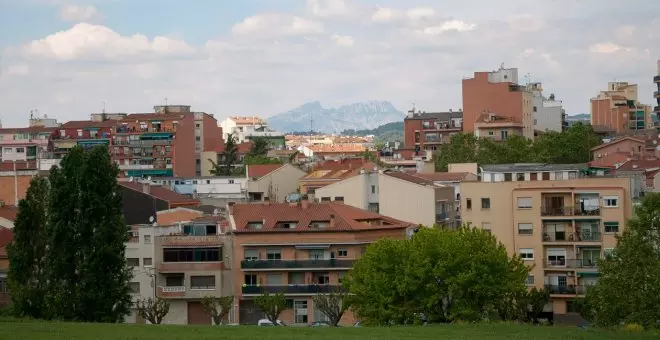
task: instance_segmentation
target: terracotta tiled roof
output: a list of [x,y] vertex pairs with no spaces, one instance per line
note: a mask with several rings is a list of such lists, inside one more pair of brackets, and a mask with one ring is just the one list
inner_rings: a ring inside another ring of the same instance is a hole
[[312,171],[308,174],[302,177],[301,180],[321,180],[340,179],[344,179],[352,176],[358,173],[359,169],[350,170],[346,169],[334,169],[330,170],[318,169]]
[[234,124],[243,125],[254,125],[258,124],[261,125],[265,123],[264,120],[259,117],[254,116],[250,117],[233,116],[229,118],[231,119],[236,123]]
[[366,147],[361,144],[335,144],[333,145],[313,145],[308,148],[315,153],[351,153],[362,152],[366,151]]
[[[356,231],[405,228],[413,226],[413,224],[401,221],[372,212],[339,203],[315,203],[303,202],[298,204],[276,203],[236,204],[230,207],[230,211],[235,223],[235,232],[287,232],[318,231]],[[309,226],[315,222],[324,222],[329,223],[328,227],[315,229]],[[288,229],[277,227],[282,222],[296,223],[295,228]],[[260,229],[248,229],[248,223],[264,223]],[[372,225],[365,221],[375,221]]]
[[[37,166],[36,161],[17,161],[15,167],[16,170],[36,170]],[[14,171],[14,162],[6,161],[2,161],[4,162],[0,162],[0,171]]]
[[660,160],[628,160],[620,166],[617,170],[620,171],[643,170],[655,170],[660,167]]
[[0,128],[0,134],[26,133],[50,133],[54,132],[57,128],[53,128],[53,127],[50,128],[38,126],[33,127],[11,128]]
[[368,142],[366,138],[360,137],[354,137],[339,136],[332,138],[333,142],[338,144],[347,143],[364,143]]
[[484,113],[479,116],[479,117],[476,122],[479,123],[484,123],[488,124],[493,123],[518,123],[514,118],[490,113]]
[[269,174],[283,166],[282,164],[256,164],[252,165],[247,165],[247,173],[249,178],[260,178]]
[[626,162],[630,159],[630,154],[623,152],[615,152],[607,155],[601,158],[592,161],[588,163],[589,167],[598,168],[605,168],[616,169],[617,166],[622,164]]
[[171,120],[179,120],[185,118],[185,114],[179,113],[169,113],[165,114],[153,113],[132,113],[134,114],[129,114],[126,118],[118,122],[124,122],[128,121],[133,123],[137,120],[164,120],[162,121]]
[[473,175],[468,172],[436,172],[432,173],[415,173],[412,175],[419,177],[429,180],[434,181],[440,182],[442,181],[453,182],[467,180],[465,179],[471,175]]
[[357,158],[348,158],[340,160],[329,160],[321,163],[313,169],[315,170],[332,170],[355,169],[373,166],[373,163],[361,157]]
[[10,229],[2,227],[0,227],[0,247],[4,247],[10,242],[13,240],[13,233]]
[[1,207],[0,208],[0,217],[13,222],[16,218],[18,210],[17,210],[16,206],[10,205],[5,205]]
[[[172,203],[199,203],[199,201],[180,194],[162,186],[156,185],[150,185],[150,195],[158,199]],[[143,192],[143,184],[135,182],[119,182],[119,186],[120,185],[126,188],[141,192]]]
[[595,147],[590,150],[593,151],[619,143],[623,141],[628,140],[639,142],[639,143],[644,144],[645,142],[644,140],[632,137],[623,137],[625,138],[616,139],[607,143],[604,143]]
[[85,120],[87,121],[70,121],[63,124],[59,129],[74,129],[91,128],[114,127],[118,122],[110,120],[101,122],[97,121]]
[[250,150],[252,146],[252,142],[250,141],[246,141],[248,142],[244,142],[237,145],[239,155],[240,154],[247,154]]
[[427,186],[427,185],[431,186],[435,186],[434,181],[417,175],[403,172],[388,171],[383,173],[386,175],[392,177],[409,182],[416,184]]

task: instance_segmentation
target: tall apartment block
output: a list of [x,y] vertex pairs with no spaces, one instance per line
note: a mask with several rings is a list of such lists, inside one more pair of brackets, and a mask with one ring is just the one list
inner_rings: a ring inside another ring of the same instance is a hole
[[[528,138],[534,138],[533,95],[523,86],[518,84],[518,68],[513,68],[506,69],[502,67],[498,70],[490,72],[475,72],[473,78],[462,79],[463,115],[463,132],[475,133],[475,123],[488,123],[491,117],[504,117],[503,121],[513,122],[521,125],[522,135]],[[483,118],[488,117],[488,122]]]
[[482,182],[461,182],[462,215],[465,222],[490,231],[508,250],[510,254],[517,254],[532,268],[526,282],[529,287],[546,287],[550,290],[551,301],[545,309],[560,315],[575,311],[574,300],[584,296],[586,289],[597,281],[599,275],[596,263],[616,247],[616,236],[620,235],[632,213],[632,203],[630,197],[630,180],[626,178],[586,177],[583,165],[510,164],[482,167]]
[[568,124],[566,120],[566,114],[561,101],[556,99],[554,94],[552,93],[547,97],[544,96],[542,83],[538,82],[526,84],[527,91],[531,92],[533,96],[532,98],[533,106],[532,105],[534,130],[543,132],[550,131],[561,132],[568,128]]
[[606,90],[600,92],[598,96],[591,99],[591,124],[594,126],[606,127],[614,130],[618,133],[629,133],[640,132],[653,126],[653,121],[651,115],[652,110],[650,106],[639,103],[638,98],[638,85],[625,82],[609,82]]
[[423,112],[417,111],[413,108],[404,120],[404,144],[407,148],[415,150],[418,154],[423,154],[425,150],[436,150],[440,144],[449,142],[452,135],[462,131],[462,125],[463,115],[462,111],[436,112]]
[[653,77],[654,82],[657,87],[656,91],[654,91],[654,97],[656,100],[656,106],[654,106],[653,111],[656,116],[657,119],[660,120],[660,60],[658,60],[657,63],[657,75]]

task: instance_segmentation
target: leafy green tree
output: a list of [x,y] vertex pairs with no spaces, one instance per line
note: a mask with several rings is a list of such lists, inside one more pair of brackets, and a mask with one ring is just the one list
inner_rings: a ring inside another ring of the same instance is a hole
[[165,316],[169,313],[170,303],[166,300],[156,297],[158,298],[154,298],[140,299],[136,303],[137,314],[152,324],[161,324]]
[[246,165],[265,164],[282,164],[282,160],[265,156],[257,155],[259,156],[246,156],[244,160],[244,164]]
[[369,246],[366,252],[355,265],[346,281],[349,288],[354,297],[352,306],[358,316],[376,324],[397,324],[414,323],[422,313],[431,321],[448,322],[458,320],[476,321],[486,319],[498,312],[497,307],[507,302],[506,296],[522,296],[526,289],[525,280],[530,269],[516,256],[510,257],[503,245],[497,242],[494,236],[480,229],[464,227],[455,231],[423,228],[409,240],[381,240]]
[[347,291],[340,288],[338,288],[326,294],[316,294],[313,298],[314,307],[319,310],[329,319],[332,326],[337,326],[345,312],[350,306],[350,297]]
[[249,157],[266,157],[270,148],[268,140],[264,138],[255,138],[253,139],[252,140],[252,144],[246,156]]
[[635,216],[630,220],[626,229],[618,239],[617,247],[614,253],[597,263],[600,275],[597,284],[587,289],[586,299],[580,311],[584,317],[601,326],[616,326],[622,322],[639,324],[647,328],[658,328],[660,317],[660,194],[654,193],[646,195],[636,210]]
[[289,154],[288,163],[294,163],[296,159],[300,153],[298,150],[295,150],[290,156]]
[[203,307],[206,312],[212,318],[214,325],[221,325],[224,318],[230,312],[234,298],[233,296],[223,296],[219,297],[211,296],[203,296],[201,303]]
[[126,265],[125,252],[125,244],[128,240],[129,227],[124,223],[122,199],[117,182],[119,171],[117,165],[112,162],[107,146],[96,146],[88,154],[83,172],[79,195],[80,202],[79,259],[80,265],[77,269],[79,280],[76,285],[78,298],[77,319],[82,321],[105,322],[121,322],[124,316],[130,313],[131,304],[130,283],[133,271]]
[[436,169],[440,171],[447,171],[448,168],[448,164],[455,163],[461,163],[476,162],[478,154],[477,152],[478,140],[473,134],[461,133],[451,137],[450,143],[445,144],[441,144],[437,154],[436,163]]
[[53,167],[49,175],[50,189],[48,204],[48,221],[46,225],[47,243],[46,268],[44,278],[47,286],[46,303],[48,307],[46,311],[48,318],[54,318],[66,320],[75,320],[78,314],[79,300],[77,285],[80,281],[78,270],[81,266],[81,259],[85,241],[80,236],[82,220],[81,211],[82,173],[85,167],[87,155],[81,147],[74,147],[64,158],[59,167]]
[[221,162],[217,163],[209,158],[208,161],[212,163],[212,168],[209,172],[214,176],[231,176],[233,171],[234,166],[238,161],[238,148],[236,136],[233,133],[228,135],[225,145],[224,151],[220,154]]
[[13,230],[14,238],[7,248],[9,260],[8,282],[13,304],[13,312],[20,316],[25,316],[35,318],[42,318],[46,309],[44,298],[46,294],[44,281],[46,252],[46,232],[49,183],[44,177],[35,177],[31,182],[24,199],[20,200],[18,206],[18,213]]
[[264,313],[267,319],[275,326],[279,326],[278,319],[281,312],[287,308],[285,296],[281,293],[273,294],[269,294],[268,292],[264,292],[263,294],[255,298],[255,303]]

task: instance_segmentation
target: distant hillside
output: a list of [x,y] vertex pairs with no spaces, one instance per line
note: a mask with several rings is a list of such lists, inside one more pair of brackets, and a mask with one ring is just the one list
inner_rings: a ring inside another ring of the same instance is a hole
[[590,121],[590,116],[589,114],[581,113],[583,114],[569,115],[566,118],[567,121]]
[[[314,130],[325,133],[337,133],[349,129],[362,130],[373,129],[388,123],[402,121],[405,116],[403,112],[395,108],[390,102],[384,101],[371,101],[360,103],[355,103],[338,107],[323,107],[320,102],[314,101],[303,105],[299,107],[274,116],[268,119],[268,123],[269,127],[277,131],[285,132],[300,131],[308,131],[312,126]],[[314,121],[310,127],[310,119]]]
[[385,124],[378,127],[374,129],[368,129],[360,130],[348,129],[341,132],[342,135],[359,136],[375,135],[379,135],[390,132],[399,132],[403,135],[403,129],[404,125],[403,121],[399,122],[394,122]]

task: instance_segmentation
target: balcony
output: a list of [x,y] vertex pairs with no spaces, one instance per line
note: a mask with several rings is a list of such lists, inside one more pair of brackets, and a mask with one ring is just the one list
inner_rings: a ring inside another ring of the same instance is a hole
[[653,108],[653,112],[660,113],[660,106],[656,106]]
[[453,122],[441,121],[426,121],[422,123],[422,128],[425,130],[454,130],[458,131],[461,130],[461,126],[456,126]]
[[574,233],[574,237],[576,242],[601,242],[602,240],[602,233],[597,231],[581,231],[583,232]]
[[191,271],[212,271],[225,270],[224,262],[162,262],[157,265],[157,271],[161,273],[177,273]]
[[660,83],[660,75],[655,75],[657,76],[654,76],[653,81],[654,79],[654,83]]
[[602,238],[602,233],[595,231],[583,231],[578,233],[574,232],[550,232],[544,231],[543,238],[543,242],[549,243],[556,242],[560,243],[569,242],[571,243],[576,242],[601,242]]
[[660,91],[655,91],[654,93],[654,97],[656,98],[660,98]]
[[597,260],[589,259],[560,259],[558,260],[545,260],[544,265],[545,263],[545,268],[561,268],[582,269],[597,269]]
[[584,295],[586,291],[586,286],[580,285],[545,285],[545,288],[548,289],[551,295]]
[[329,293],[338,289],[342,286],[338,285],[316,285],[318,284],[306,285],[264,285],[260,286],[256,285],[244,285],[242,288],[242,294],[247,295],[260,295],[266,292],[272,294],[281,293],[288,294],[311,295],[322,293]]
[[436,221],[443,221],[447,220],[448,216],[449,215],[445,212],[437,212],[436,215]]
[[272,269],[299,269],[320,268],[351,269],[355,261],[352,259],[329,259],[327,260],[245,260],[241,261],[241,269],[251,270]]
[[584,208],[580,205],[575,206],[554,207],[544,206],[541,207],[541,216],[548,217],[579,216],[600,216],[601,212],[601,208],[598,206]]

